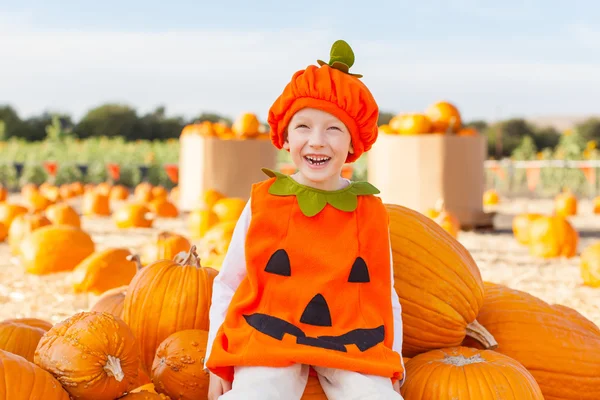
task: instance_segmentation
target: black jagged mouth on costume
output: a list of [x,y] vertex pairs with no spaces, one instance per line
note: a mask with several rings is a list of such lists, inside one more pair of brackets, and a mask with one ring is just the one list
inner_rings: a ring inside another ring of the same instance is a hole
[[363,352],[383,342],[385,334],[385,329],[383,325],[375,328],[365,329],[356,329],[338,336],[324,336],[312,337],[308,336],[298,327],[286,321],[274,316],[260,313],[253,314],[244,316],[248,324],[260,332],[281,341],[284,335],[288,334],[296,337],[297,344],[323,348],[343,352],[347,352],[346,345],[354,344]]

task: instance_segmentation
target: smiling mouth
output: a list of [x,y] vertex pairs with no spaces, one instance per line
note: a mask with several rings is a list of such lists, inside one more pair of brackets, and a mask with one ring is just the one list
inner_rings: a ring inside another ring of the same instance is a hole
[[320,166],[324,165],[329,161],[331,160],[331,157],[321,156],[305,156],[304,159],[311,165]]

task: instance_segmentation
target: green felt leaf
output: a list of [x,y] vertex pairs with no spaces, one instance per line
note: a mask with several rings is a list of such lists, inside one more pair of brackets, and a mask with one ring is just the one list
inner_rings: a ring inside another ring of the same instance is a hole
[[333,67],[334,62],[339,62],[346,65],[349,69],[354,64],[355,60],[355,56],[353,51],[349,44],[343,40],[337,40],[332,46],[330,52],[330,62],[329,64]]
[[299,183],[289,176],[263,167],[262,171],[267,175],[276,178],[269,189],[269,193],[274,195],[285,196],[295,195],[297,199],[300,209],[304,215],[311,217],[318,214],[328,204],[341,211],[351,212],[357,208],[359,195],[371,195],[380,193],[378,189],[368,182],[352,182],[346,187],[342,189],[334,191],[327,191],[310,187]]

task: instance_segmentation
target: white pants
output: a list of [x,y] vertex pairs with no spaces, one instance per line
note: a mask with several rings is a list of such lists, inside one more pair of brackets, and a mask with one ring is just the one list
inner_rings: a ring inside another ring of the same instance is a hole
[[[220,400],[300,400],[304,392],[307,383],[309,372],[309,365],[296,364],[289,367],[282,367],[278,368],[253,366],[249,367],[235,367],[232,387],[230,391],[219,397]],[[317,373],[319,381],[328,400],[403,400],[402,396],[393,389],[391,379],[379,376],[361,374],[356,372],[320,367],[313,367]]]

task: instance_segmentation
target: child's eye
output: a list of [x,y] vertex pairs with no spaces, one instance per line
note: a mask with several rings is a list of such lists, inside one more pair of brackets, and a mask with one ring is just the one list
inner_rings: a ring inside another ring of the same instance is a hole
[[342,130],[338,127],[336,126],[331,126],[327,129],[332,129],[340,131]]
[[304,124],[300,124],[296,126],[296,129],[301,128],[308,128],[308,126]]

